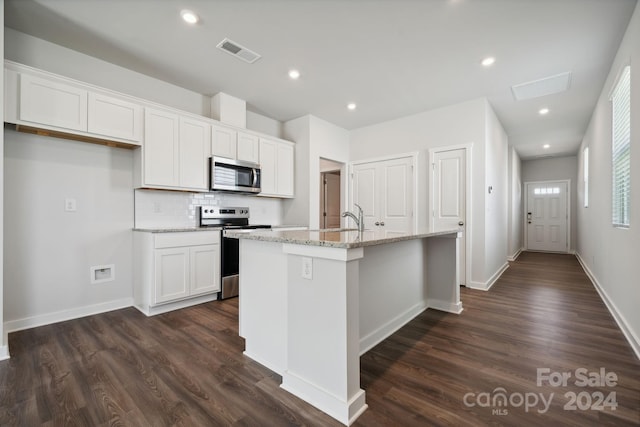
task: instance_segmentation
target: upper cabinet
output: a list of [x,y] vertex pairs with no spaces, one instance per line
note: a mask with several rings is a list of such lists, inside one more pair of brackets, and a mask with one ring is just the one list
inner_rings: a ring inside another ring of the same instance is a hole
[[223,157],[240,160],[249,161],[259,163],[259,136],[237,130],[225,126],[213,125],[212,150],[213,155]]
[[212,155],[217,156],[235,159],[236,158],[237,136],[237,131],[231,128],[220,126],[212,126]]
[[88,132],[96,134],[138,142],[142,141],[143,109],[141,105],[103,94],[88,92]]
[[293,198],[294,144],[287,141],[262,136],[254,132],[222,124],[212,119],[181,111],[17,63],[5,60],[4,103],[4,122],[17,125],[16,130],[115,146],[134,148],[134,185],[139,188],[151,188],[205,192],[209,191],[209,159],[212,155],[262,164],[262,196]]
[[26,74],[21,74],[19,80],[19,120],[36,124],[41,124],[70,130],[87,131],[87,91],[76,87],[51,80],[37,77]]
[[135,160],[136,176],[136,186],[141,187],[164,188],[173,189],[203,191],[208,191],[208,166],[207,161],[210,156],[211,134],[211,126],[207,121],[179,115],[169,111],[147,108],[145,112],[145,143],[141,151],[136,157],[143,157]]
[[260,138],[259,142],[260,146],[261,186],[261,191],[260,196],[291,198],[294,196],[294,144],[285,141]]
[[57,133],[79,135],[93,142],[105,141],[121,142],[130,146],[140,145],[143,138],[143,107],[123,96],[69,79],[17,64],[8,63],[5,67],[5,114],[4,121],[27,127],[49,130]]
[[237,159],[257,163],[259,163],[260,159],[259,150],[259,137],[255,135],[242,132],[238,132],[237,139]]

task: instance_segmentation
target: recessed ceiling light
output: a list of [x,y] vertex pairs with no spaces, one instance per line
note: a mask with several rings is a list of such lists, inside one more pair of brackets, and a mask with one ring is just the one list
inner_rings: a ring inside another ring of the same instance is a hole
[[199,20],[199,19],[198,15],[193,12],[194,11],[184,9],[180,13],[182,19],[186,22],[190,24],[196,24]]
[[288,74],[291,79],[298,79],[300,76],[300,72],[297,70],[294,69],[290,70]]
[[347,103],[347,108],[350,110],[355,110],[357,106],[355,103],[349,103],[348,105]]
[[545,107],[546,108],[542,108],[539,110],[539,114],[541,115],[545,115],[549,113],[549,109]]
[[550,145],[548,144],[544,144],[543,147],[545,149],[549,149],[550,147]]
[[494,64],[495,62],[495,57],[487,57],[482,60],[481,63],[483,66],[488,67]]

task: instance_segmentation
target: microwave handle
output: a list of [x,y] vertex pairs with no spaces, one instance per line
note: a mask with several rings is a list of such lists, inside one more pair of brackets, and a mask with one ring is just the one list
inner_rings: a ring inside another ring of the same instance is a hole
[[255,188],[257,185],[258,176],[257,171],[254,167],[252,170],[253,180],[253,187]]

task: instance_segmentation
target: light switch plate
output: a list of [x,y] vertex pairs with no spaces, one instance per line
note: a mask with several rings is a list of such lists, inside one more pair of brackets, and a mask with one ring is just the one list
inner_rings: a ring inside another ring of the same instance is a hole
[[313,276],[313,259],[309,257],[303,257],[302,260],[302,278],[305,279],[312,280]]

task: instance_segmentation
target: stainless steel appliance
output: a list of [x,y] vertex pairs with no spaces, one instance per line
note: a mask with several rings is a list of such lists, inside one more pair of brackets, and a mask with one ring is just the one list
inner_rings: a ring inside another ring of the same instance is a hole
[[199,225],[202,227],[218,227],[222,229],[221,234],[221,290],[218,294],[218,299],[224,299],[234,297],[239,294],[239,243],[238,239],[226,238],[224,235],[224,229],[270,229],[271,225],[263,225],[249,224],[250,213],[248,207],[235,207],[199,206]]
[[227,191],[253,194],[258,194],[261,190],[261,174],[260,165],[256,163],[213,156],[210,160],[210,189],[213,191]]

